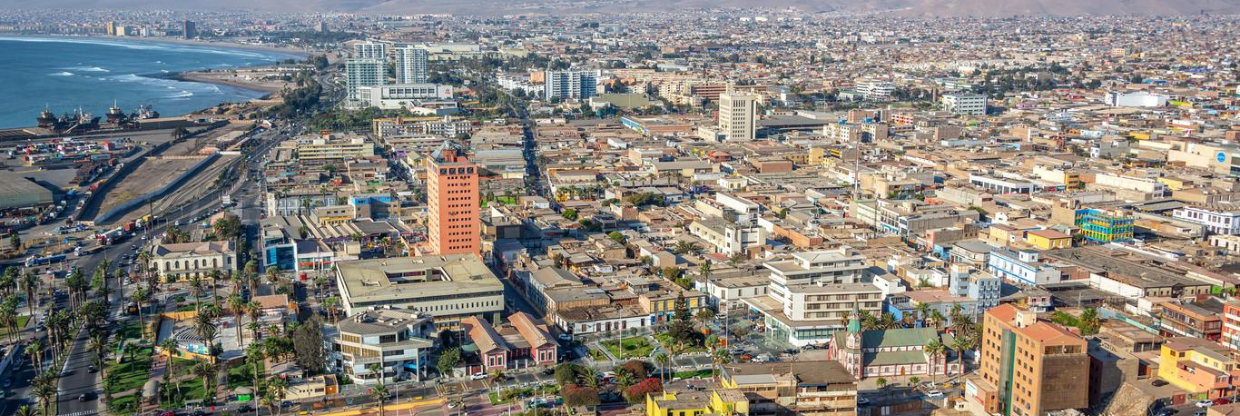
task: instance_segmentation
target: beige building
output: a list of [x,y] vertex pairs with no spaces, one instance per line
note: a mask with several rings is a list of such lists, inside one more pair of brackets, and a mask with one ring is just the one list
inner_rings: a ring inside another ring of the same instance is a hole
[[170,244],[156,243],[149,266],[150,271],[159,275],[161,280],[165,282],[177,281],[196,276],[206,279],[213,270],[225,274],[237,269],[235,248],[232,241],[204,242]]
[[342,304],[348,316],[373,307],[388,307],[421,311],[435,317],[436,325],[444,329],[455,329],[463,317],[480,316],[492,321],[500,321],[500,312],[504,310],[503,285],[485,264],[474,254],[389,258],[341,262],[336,264],[336,277]]
[[719,110],[718,125],[727,140],[753,140],[756,136],[755,131],[758,96],[753,94],[735,93],[724,93],[719,96]]

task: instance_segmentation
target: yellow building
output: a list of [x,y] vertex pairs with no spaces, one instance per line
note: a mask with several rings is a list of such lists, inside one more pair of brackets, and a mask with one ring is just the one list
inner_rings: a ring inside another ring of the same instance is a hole
[[815,166],[821,165],[826,154],[825,148],[810,148],[807,153],[808,157],[808,165]]
[[1072,240],[1070,235],[1058,231],[1047,229],[1042,230],[1037,230],[1026,232],[1025,242],[1039,250],[1048,250],[1064,248],[1068,248],[1072,246]]
[[712,391],[687,390],[672,392],[668,391],[647,396],[646,416],[688,416],[717,415],[749,415],[749,403],[745,395],[738,390],[717,388]]
[[1236,360],[1231,357],[1230,352],[1226,347],[1216,342],[1198,338],[1182,337],[1167,338],[1161,349],[1158,376],[1178,388],[1194,394],[1199,398],[1215,399],[1228,396],[1233,387],[1240,382],[1236,376],[1240,374]]

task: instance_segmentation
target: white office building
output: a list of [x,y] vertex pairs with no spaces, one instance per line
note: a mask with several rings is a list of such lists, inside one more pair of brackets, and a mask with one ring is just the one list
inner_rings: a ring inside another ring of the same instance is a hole
[[385,85],[385,66],[383,61],[378,59],[348,59],[346,62],[346,80],[348,96],[349,100],[354,101],[358,100],[358,87],[377,86]]
[[387,45],[383,43],[370,41],[354,44],[354,59],[376,59],[382,61],[386,60]]
[[1105,97],[1105,103],[1110,106],[1123,107],[1162,107],[1167,105],[1169,101],[1169,96],[1142,91],[1122,93],[1112,92],[1108,93]]
[[987,101],[985,96],[980,94],[962,93],[955,93],[943,95],[941,100],[943,109],[958,115],[985,115],[987,110]]
[[565,99],[584,99],[592,97],[597,94],[597,85],[601,72],[597,70],[591,71],[570,71],[546,71],[544,90],[544,98],[549,100],[554,98]]
[[385,109],[411,108],[428,102],[453,99],[453,91],[451,86],[425,83],[423,84],[399,84],[358,87],[355,105],[359,107],[374,107]]
[[429,77],[428,70],[428,52],[424,49],[409,46],[401,47],[395,49],[395,62],[396,84],[416,84],[425,83]]
[[1177,219],[1203,225],[1211,234],[1240,235],[1240,206],[1226,203],[1212,206],[1191,206],[1174,210],[1172,216]]
[[724,93],[719,95],[719,112],[718,125],[726,140],[752,140],[756,138],[755,129],[758,96],[752,94],[736,93]]
[[894,83],[887,81],[865,81],[857,84],[856,90],[867,100],[878,101],[886,100],[890,98],[894,91]]

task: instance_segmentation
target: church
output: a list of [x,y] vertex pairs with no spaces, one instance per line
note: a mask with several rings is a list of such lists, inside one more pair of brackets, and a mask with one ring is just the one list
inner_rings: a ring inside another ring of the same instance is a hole
[[902,328],[896,329],[863,331],[859,319],[854,316],[849,322],[846,330],[834,333],[827,346],[830,358],[840,362],[854,376],[859,380],[872,377],[920,376],[928,380],[933,376],[945,376],[959,373],[959,363],[948,358],[955,353],[948,349],[936,357],[932,357],[924,351],[924,346],[934,339],[945,345],[950,345],[951,339],[950,335],[941,335],[933,328]]

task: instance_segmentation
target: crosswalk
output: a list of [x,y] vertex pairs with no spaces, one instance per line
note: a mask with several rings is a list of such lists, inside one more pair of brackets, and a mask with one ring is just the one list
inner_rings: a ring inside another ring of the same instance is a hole
[[91,416],[97,414],[98,412],[94,410],[90,410],[86,411],[81,411],[58,415],[61,416]]

